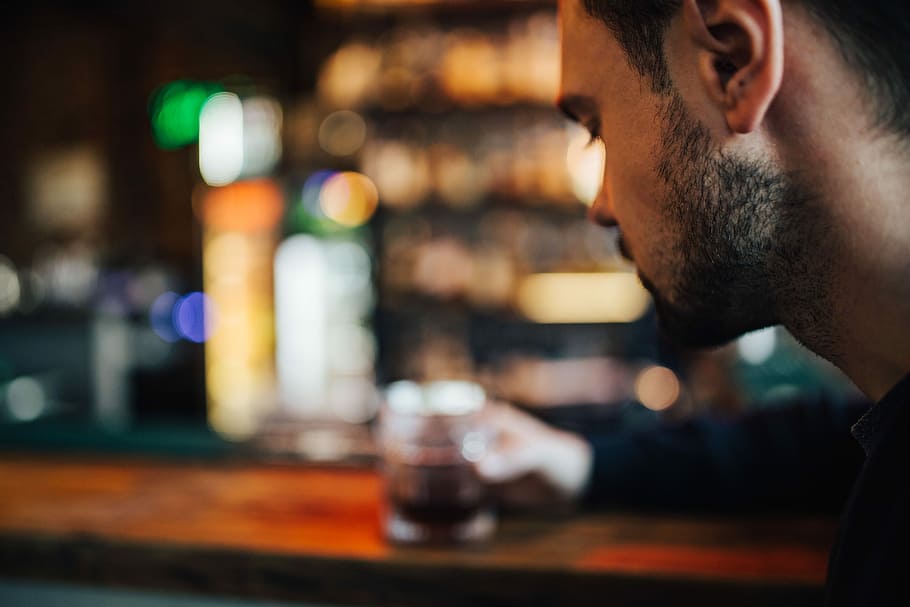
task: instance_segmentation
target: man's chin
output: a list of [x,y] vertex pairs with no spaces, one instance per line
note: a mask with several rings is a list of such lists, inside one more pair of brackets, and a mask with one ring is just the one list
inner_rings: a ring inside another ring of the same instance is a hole
[[695,296],[688,298],[703,305],[683,305],[670,303],[646,276],[639,271],[639,278],[645,288],[651,293],[654,303],[659,327],[664,334],[679,345],[689,348],[714,348],[724,345],[748,332],[776,324],[769,319],[762,317],[739,316],[735,313],[736,306],[726,305],[707,297],[701,298]]
[[706,311],[688,310],[684,311],[669,305],[655,297],[655,305],[660,329],[671,339],[678,344],[688,348],[714,348],[725,344],[749,331],[733,327],[723,315],[719,313],[711,314]]

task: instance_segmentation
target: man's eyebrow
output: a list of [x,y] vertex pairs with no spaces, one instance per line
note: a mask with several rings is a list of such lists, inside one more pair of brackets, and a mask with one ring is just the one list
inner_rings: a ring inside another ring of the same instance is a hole
[[596,105],[590,97],[579,95],[566,95],[559,98],[556,103],[559,110],[569,119],[575,122],[583,122],[582,117],[596,114]]

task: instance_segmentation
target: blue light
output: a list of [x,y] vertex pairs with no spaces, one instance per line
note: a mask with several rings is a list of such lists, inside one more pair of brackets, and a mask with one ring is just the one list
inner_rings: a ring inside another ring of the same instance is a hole
[[325,217],[319,204],[320,196],[323,186],[337,172],[330,170],[320,170],[311,175],[304,183],[301,202],[302,205],[309,214],[316,217]]
[[174,329],[183,338],[195,343],[201,343],[207,340],[210,335],[212,311],[211,301],[206,295],[200,292],[192,292],[181,298],[174,306],[172,320]]
[[174,343],[180,339],[180,335],[176,332],[172,321],[175,307],[180,297],[175,292],[167,291],[158,296],[151,305],[149,311],[149,318],[152,329],[161,339],[169,343]]

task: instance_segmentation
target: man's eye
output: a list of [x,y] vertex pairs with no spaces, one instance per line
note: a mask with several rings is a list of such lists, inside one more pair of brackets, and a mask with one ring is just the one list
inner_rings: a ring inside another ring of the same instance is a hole
[[590,147],[595,144],[602,142],[602,138],[600,132],[600,126],[599,122],[594,122],[587,126],[587,129],[589,133],[589,139],[585,146],[586,148]]

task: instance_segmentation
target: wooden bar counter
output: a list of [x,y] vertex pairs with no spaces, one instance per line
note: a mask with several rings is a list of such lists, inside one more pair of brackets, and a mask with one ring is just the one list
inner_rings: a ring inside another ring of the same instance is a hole
[[373,470],[230,463],[193,464],[140,460],[4,455],[0,461],[0,577],[71,582],[88,585],[346,605],[612,605],[784,606],[820,604],[828,549],[833,540],[835,520],[729,519],[582,513],[568,516],[504,517],[494,540],[488,545],[456,549],[403,549],[387,545],[380,534],[381,486]]

